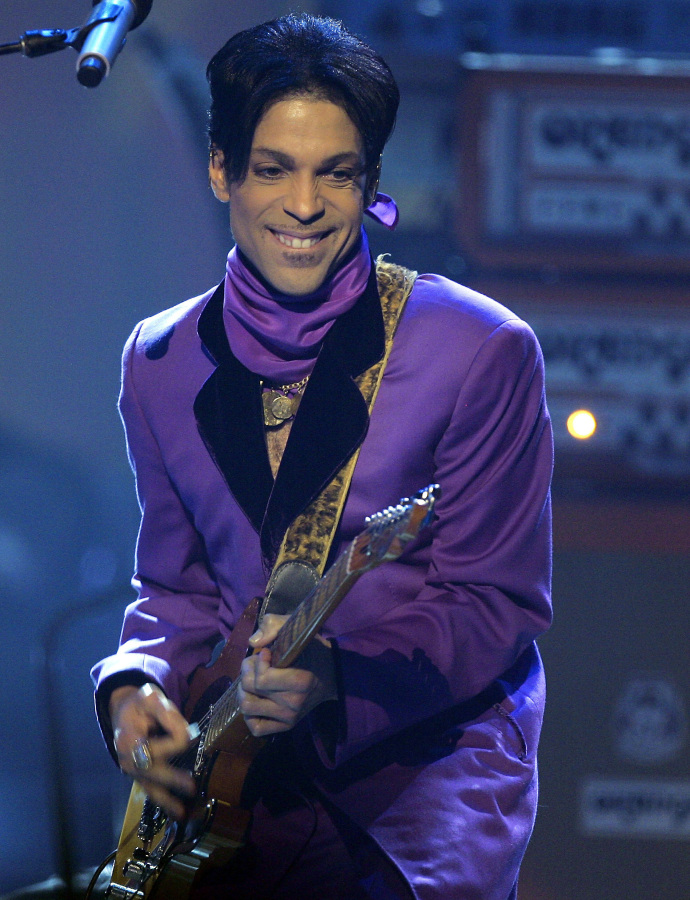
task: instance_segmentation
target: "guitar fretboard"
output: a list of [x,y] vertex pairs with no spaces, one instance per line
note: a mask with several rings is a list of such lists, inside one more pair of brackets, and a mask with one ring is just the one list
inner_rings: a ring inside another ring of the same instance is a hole
[[[286,668],[293,663],[323,622],[361,574],[366,570],[366,566],[355,570],[350,569],[351,558],[356,544],[356,539],[328,571],[315,588],[290,616],[281,629],[272,646],[272,658],[271,665],[277,668]],[[213,750],[217,742],[239,713],[237,695],[239,684],[238,678],[228,688],[214,706],[204,741],[204,757]]]
[[[389,559],[397,558],[409,542],[430,519],[438,492],[438,486],[431,485],[416,495],[413,501],[407,500],[368,519],[368,528],[356,537],[282,626],[271,648],[271,665],[276,668],[286,668],[292,665],[318,629],[362,574]],[[238,678],[224,693],[200,724],[205,727],[208,722],[197,757],[197,770],[215,748],[221,738],[239,714],[237,696],[239,685]]]

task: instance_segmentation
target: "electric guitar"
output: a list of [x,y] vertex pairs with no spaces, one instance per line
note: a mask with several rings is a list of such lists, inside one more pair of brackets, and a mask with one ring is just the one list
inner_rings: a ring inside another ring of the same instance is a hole
[[[200,734],[186,755],[175,763],[191,771],[197,784],[197,795],[183,821],[172,820],[147,797],[136,782],[130,796],[111,877],[106,896],[123,900],[186,900],[205,873],[229,862],[243,845],[251,817],[251,809],[242,803],[242,790],[246,774],[265,740],[251,736],[237,705],[238,674],[247,652],[248,639],[255,629],[261,598],[255,598],[245,611],[219,658],[211,667],[200,667],[190,682],[190,698],[183,711],[191,722],[202,707],[205,711],[199,722]],[[287,620],[271,646],[272,666],[282,668],[290,667],[362,573],[400,556],[405,548],[432,519],[435,502],[440,493],[437,485],[431,485],[415,496],[366,519],[366,528],[356,537]]]

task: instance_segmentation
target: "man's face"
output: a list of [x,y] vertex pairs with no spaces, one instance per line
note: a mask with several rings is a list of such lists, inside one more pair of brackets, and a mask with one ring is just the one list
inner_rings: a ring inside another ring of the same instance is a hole
[[366,179],[364,150],[358,130],[342,108],[328,101],[302,96],[297,96],[274,103],[260,120],[254,134],[246,178],[240,182],[227,183],[221,154],[212,155],[210,170],[211,182],[217,197],[230,203],[230,225],[237,245],[271,285],[281,293],[297,296],[314,292],[337,268],[358,239],[363,216]]

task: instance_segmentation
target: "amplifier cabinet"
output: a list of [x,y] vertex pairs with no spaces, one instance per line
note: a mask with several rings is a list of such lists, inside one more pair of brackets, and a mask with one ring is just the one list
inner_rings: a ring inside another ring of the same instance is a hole
[[690,272],[690,63],[613,56],[599,60],[579,58],[465,54],[463,61],[459,108],[460,184],[457,224],[463,253],[474,268],[493,270],[644,274],[655,276],[684,275]]

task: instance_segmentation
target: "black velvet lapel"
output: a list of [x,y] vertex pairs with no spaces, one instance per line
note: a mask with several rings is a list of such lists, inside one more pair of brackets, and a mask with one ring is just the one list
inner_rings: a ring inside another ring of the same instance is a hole
[[200,315],[198,326],[199,335],[217,367],[201,388],[194,403],[194,410],[200,434],[232,493],[256,530],[260,530],[268,500],[273,486],[273,479],[267,453],[262,416],[260,381],[259,376],[249,371],[231,353],[225,332],[222,315],[224,288],[222,282]]
[[380,359],[385,350],[385,335],[374,266],[366,290],[354,307],[336,321],[326,337],[294,421],[275,482],[272,477],[266,447],[258,376],[248,371],[231,353],[222,320],[223,289],[221,285],[208,303],[199,320],[199,335],[218,366],[198,394],[194,407],[200,433],[234,496],[260,535],[262,550],[267,560],[273,561],[287,527],[319,493],[363,441],[368,427],[367,407],[353,379]]
[[322,490],[362,442],[367,432],[369,419],[366,403],[353,379],[380,359],[385,351],[385,334],[374,265],[365,291],[354,307],[336,321],[328,333],[306,388],[287,443],[267,510],[261,533],[262,550],[268,560],[273,560],[277,554],[284,534],[291,523]]

